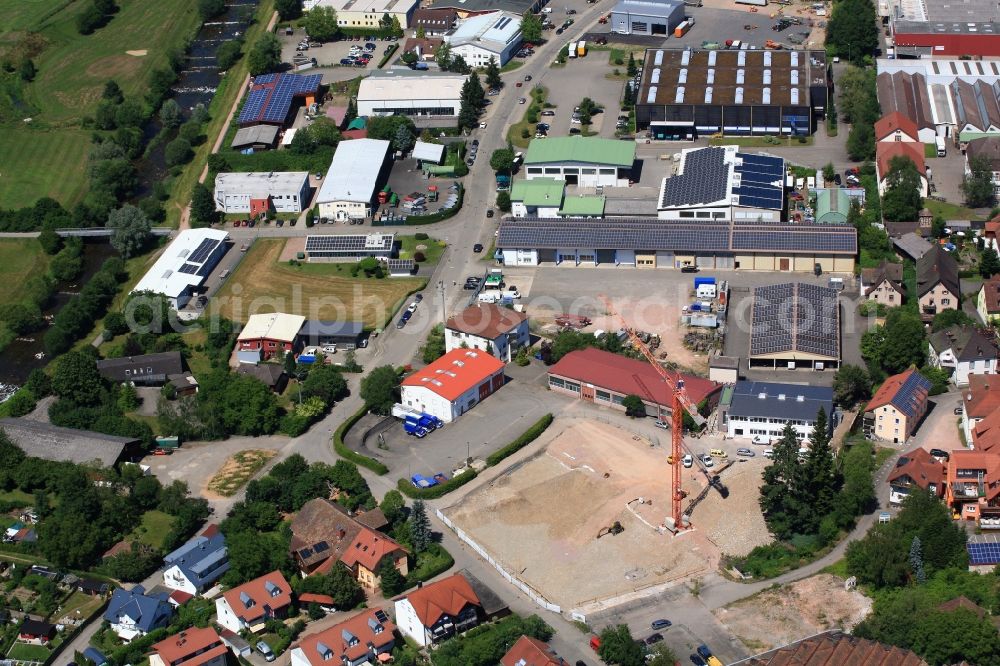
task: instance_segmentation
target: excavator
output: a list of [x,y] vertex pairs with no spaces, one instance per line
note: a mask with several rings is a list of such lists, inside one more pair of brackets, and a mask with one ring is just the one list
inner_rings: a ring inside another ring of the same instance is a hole
[[[652,366],[672,394],[671,417],[668,422],[661,410],[659,420],[670,424],[671,434],[671,452],[668,456],[672,462],[671,505],[671,517],[666,527],[676,534],[690,527],[690,515],[696,505],[714,488],[724,497],[728,497],[729,491],[720,481],[718,474],[712,474],[699,457],[690,452],[683,440],[683,415],[685,411],[698,426],[704,425],[706,421],[699,413],[696,406],[685,391],[683,379],[677,373],[673,376],[658,362],[649,348],[633,330],[628,326],[623,317],[614,310],[609,299],[603,298],[608,313],[618,319],[632,344]],[[691,454],[699,468],[708,480],[708,484],[702,492],[692,500],[687,509],[682,511],[682,503],[687,494],[682,488],[680,462],[684,451]]]

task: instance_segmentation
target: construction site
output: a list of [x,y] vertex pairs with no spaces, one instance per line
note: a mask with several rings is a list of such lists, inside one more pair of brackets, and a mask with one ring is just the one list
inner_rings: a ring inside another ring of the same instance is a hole
[[[732,531],[734,519],[760,531],[761,544],[768,540],[757,502],[761,466],[740,464],[734,478],[746,476],[726,497],[708,486],[705,473],[697,466],[682,469],[683,506],[688,509],[698,498],[704,499],[691,513],[694,528],[675,535],[671,532],[671,472],[669,439],[661,444],[617,425],[587,418],[559,417],[532,447],[538,447],[528,459],[515,463],[444,511],[445,515],[507,570],[551,602],[569,610],[652,594],[659,586],[701,575],[717,568],[723,551],[712,539]],[[737,469],[721,473],[722,484]]]

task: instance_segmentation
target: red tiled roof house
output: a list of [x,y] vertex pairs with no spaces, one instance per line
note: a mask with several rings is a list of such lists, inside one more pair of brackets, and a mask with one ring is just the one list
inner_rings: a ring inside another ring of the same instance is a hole
[[542,641],[526,636],[521,636],[504,656],[501,660],[501,666],[568,666],[568,663],[556,654],[549,645]]
[[217,622],[220,626],[237,633],[247,628],[254,633],[262,631],[266,621],[273,618],[280,619],[285,617],[292,601],[291,588],[280,571],[276,570],[265,575],[229,590],[216,600]]
[[395,640],[394,632],[395,627],[383,610],[377,609],[363,612],[325,630],[305,637],[291,651],[291,666],[360,666],[382,662],[385,656],[390,656]]
[[952,452],[948,465],[947,477],[946,502],[952,509],[954,518],[977,521],[982,529],[1000,529],[1000,454],[960,450]]
[[205,628],[190,628],[151,646],[154,653],[149,656],[150,666],[225,666],[227,649],[214,628],[207,627]]
[[471,628],[480,622],[485,615],[480,601],[467,579],[460,574],[455,574],[436,582],[425,585],[395,600],[395,617],[401,633],[415,641],[421,646],[426,646]]
[[913,433],[926,412],[931,383],[913,367],[905,372],[891,376],[885,380],[868,404],[863,417],[863,424],[865,435],[870,438],[897,443],[905,442]]
[[891,504],[900,504],[915,488],[932,494],[939,498],[943,497],[946,474],[946,467],[924,449],[920,448],[905,454],[899,458],[895,467],[890,473],[887,479],[890,485],[890,491],[889,500]]

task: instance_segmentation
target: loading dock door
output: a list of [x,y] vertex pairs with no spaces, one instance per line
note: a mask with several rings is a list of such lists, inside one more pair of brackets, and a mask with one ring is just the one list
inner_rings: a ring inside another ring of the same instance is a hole
[[790,260],[787,258],[779,258],[779,271],[790,271]]

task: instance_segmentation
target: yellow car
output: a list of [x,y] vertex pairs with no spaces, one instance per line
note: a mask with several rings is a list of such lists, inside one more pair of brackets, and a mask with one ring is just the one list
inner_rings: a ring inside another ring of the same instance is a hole
[[720,449],[711,449],[710,454],[715,457],[718,457],[723,459],[728,458],[728,454],[724,451]]
[[668,465],[669,464],[674,464],[674,458],[672,455],[668,455],[667,458]]

